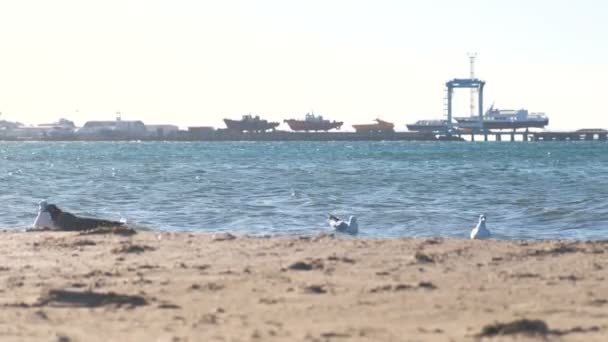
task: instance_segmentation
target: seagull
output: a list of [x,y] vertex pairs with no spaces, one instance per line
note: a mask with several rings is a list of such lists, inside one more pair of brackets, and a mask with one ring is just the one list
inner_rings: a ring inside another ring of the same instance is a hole
[[472,230],[470,235],[470,239],[486,239],[490,238],[490,232],[486,227],[485,220],[486,222],[486,216],[482,213],[479,217],[479,221],[476,227]]
[[81,231],[101,227],[117,227],[124,226],[125,223],[121,222],[90,218],[79,217],[68,212],[63,211],[53,204],[45,206],[50,215],[54,228],[58,230],[67,231]]
[[48,210],[47,209],[47,201],[43,200],[39,202],[39,207],[38,214],[33,224],[33,228],[40,229],[53,229],[54,227],[51,216]]
[[358,232],[358,225],[356,217],[350,216],[348,221],[344,221],[333,215],[329,214],[329,224],[335,231],[350,234],[355,236]]

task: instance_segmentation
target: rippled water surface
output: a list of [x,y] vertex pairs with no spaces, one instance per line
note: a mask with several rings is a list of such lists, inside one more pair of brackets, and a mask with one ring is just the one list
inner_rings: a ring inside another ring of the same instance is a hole
[[125,218],[138,225],[160,230],[221,231],[254,234],[313,234],[327,229],[326,214],[357,215],[363,237],[400,237],[445,236],[466,238],[481,212],[487,214],[489,227],[499,239],[604,239],[608,237],[608,144],[604,142],[498,143],[330,142],[244,143],[82,143],[6,143],[0,143],[0,227],[22,228],[31,224],[35,218],[38,200],[44,199],[76,214],[114,219]]

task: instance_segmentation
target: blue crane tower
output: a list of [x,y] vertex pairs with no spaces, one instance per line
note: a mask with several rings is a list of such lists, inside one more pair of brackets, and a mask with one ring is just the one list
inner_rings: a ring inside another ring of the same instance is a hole
[[448,135],[453,131],[452,122],[452,98],[454,90],[459,88],[476,89],[478,96],[478,116],[479,116],[477,132],[484,131],[483,122],[483,90],[486,82],[476,78],[471,78],[467,79],[452,79],[446,83],[447,91],[447,96],[448,104],[447,102],[448,126]]

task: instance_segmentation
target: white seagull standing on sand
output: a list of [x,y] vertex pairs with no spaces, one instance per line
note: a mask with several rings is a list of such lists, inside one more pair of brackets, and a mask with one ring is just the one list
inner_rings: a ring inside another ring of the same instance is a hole
[[43,200],[39,202],[39,209],[38,214],[33,224],[33,228],[37,228],[44,229],[44,228],[51,229],[54,227],[51,216],[47,209],[47,201]]
[[333,215],[329,214],[329,224],[335,231],[349,234],[354,235],[358,233],[358,225],[356,217],[350,216],[348,221],[344,221]]
[[486,227],[485,220],[486,222],[486,216],[482,213],[479,217],[479,221],[476,227],[471,231],[470,236],[471,239],[486,239],[490,238],[490,232]]

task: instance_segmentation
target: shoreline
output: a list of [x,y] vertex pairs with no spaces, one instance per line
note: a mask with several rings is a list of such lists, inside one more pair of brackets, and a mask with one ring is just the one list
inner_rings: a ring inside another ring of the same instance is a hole
[[[608,274],[608,241],[459,240],[455,239],[341,239],[326,235],[306,237],[247,237],[228,234],[180,233],[141,231],[131,237],[110,234],[82,235],[64,232],[27,232],[3,231],[0,235],[3,252],[0,271],[3,287],[0,291],[0,335],[3,339],[82,341],[130,340],[185,341],[400,341],[405,340],[476,341],[498,323],[508,323],[523,319],[543,321],[549,330],[536,332],[536,337],[572,341],[602,341],[608,333],[608,288],[604,285]],[[493,340],[510,341],[519,335],[505,335]]]

